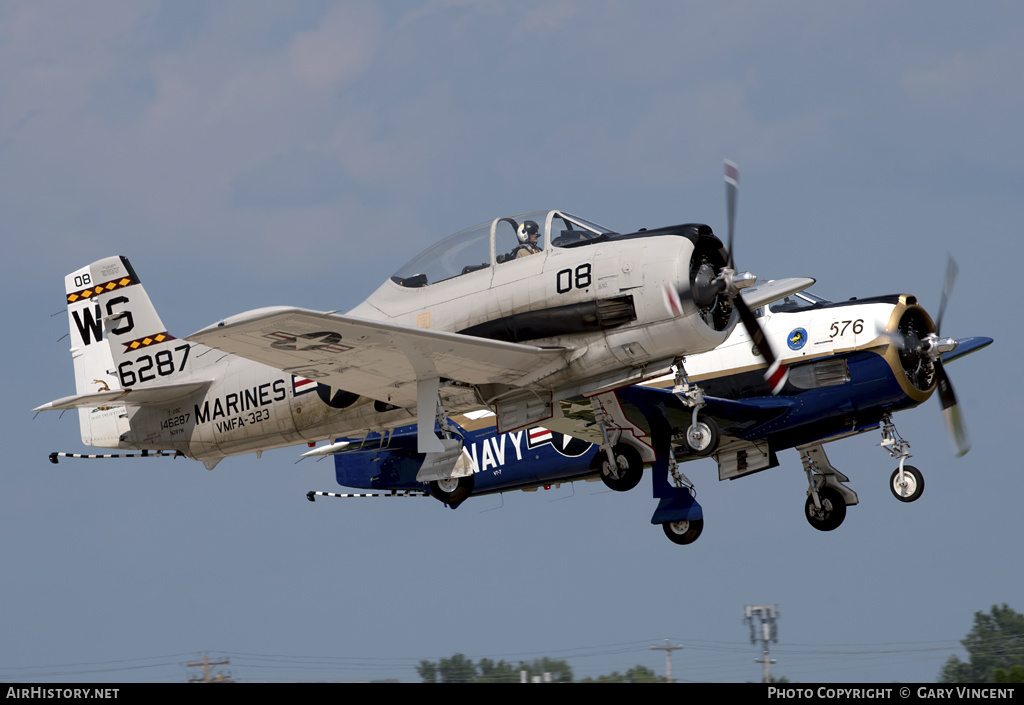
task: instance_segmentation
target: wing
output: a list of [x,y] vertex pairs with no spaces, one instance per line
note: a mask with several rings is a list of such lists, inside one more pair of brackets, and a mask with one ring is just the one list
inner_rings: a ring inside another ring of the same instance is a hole
[[[756,437],[758,429],[764,424],[775,420],[796,406],[789,398],[768,396],[737,400],[707,396],[701,414],[714,418],[723,435],[739,438]],[[685,404],[669,389],[637,385],[615,391],[624,406],[634,407],[642,417],[652,412],[662,414],[676,429],[689,427],[693,409]]]
[[957,347],[953,350],[942,355],[942,360],[943,364],[947,363],[986,347],[992,343],[993,339],[986,337],[971,337],[957,340]]
[[563,354],[568,348],[543,348],[342,315],[289,307],[273,307],[243,313],[189,336],[189,340],[297,375],[324,382],[340,389],[399,405],[412,405],[417,401],[416,382],[428,379],[443,378],[474,385],[492,383],[522,386],[537,378],[539,368],[566,364]]
[[759,283],[752,287],[742,291],[743,300],[749,308],[754,309],[784,298],[792,294],[805,290],[814,284],[816,280],[812,278],[793,277]]

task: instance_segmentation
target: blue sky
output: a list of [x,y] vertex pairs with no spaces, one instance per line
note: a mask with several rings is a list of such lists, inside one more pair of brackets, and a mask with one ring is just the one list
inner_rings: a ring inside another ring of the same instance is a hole
[[[613,2],[306,2],[97,2],[81,4],[9,0],[0,5],[0,267],[12,336],[5,350],[4,471],[0,476],[0,595],[0,680],[185,680],[200,651],[231,660],[234,675],[247,680],[415,679],[415,663],[461,652],[474,659],[567,658],[580,678],[644,664],[662,673],[664,654],[648,649],[668,638],[688,648],[674,653],[674,675],[684,680],[757,681],[761,670],[739,614],[744,604],[777,603],[782,614],[775,672],[796,681],[931,681],[971,626],[973,612],[1004,602],[1022,612],[1022,478],[1014,442],[1021,413],[1015,273],[1021,261],[1024,177],[1024,10],[1019,3]],[[738,161],[742,172],[736,255],[741,266],[765,277],[816,276],[815,293],[833,299],[907,291],[936,312],[947,251],[961,269],[943,333],[995,337],[989,349],[949,366],[974,444],[968,457],[953,459],[936,400],[896,418],[928,485],[920,502],[902,506],[885,487],[893,465],[874,432],[827,448],[862,500],[838,531],[821,535],[802,519],[805,480],[795,451],[783,452],[781,468],[721,484],[712,461],[686,466],[707,515],[704,534],[692,547],[675,547],[648,521],[654,508],[647,483],[622,496],[594,484],[470,501],[454,513],[428,501],[305,501],[308,489],[336,489],[330,463],[296,462],[299,448],[227,459],[211,472],[188,460],[47,462],[50,450],[81,451],[76,418],[28,410],[74,390],[61,285],[66,273],[113,253],[129,256],[172,334],[185,335],[227,315],[276,303],[328,310],[352,308],[416,252],[449,234],[499,215],[558,206],[618,230],[700,221],[724,232],[723,157]]]

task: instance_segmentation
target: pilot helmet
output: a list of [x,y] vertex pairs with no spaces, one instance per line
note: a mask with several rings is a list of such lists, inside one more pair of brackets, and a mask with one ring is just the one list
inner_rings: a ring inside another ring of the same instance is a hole
[[520,242],[524,244],[528,242],[531,235],[538,234],[539,232],[538,224],[534,221],[530,220],[525,220],[519,227],[517,231],[517,235]]

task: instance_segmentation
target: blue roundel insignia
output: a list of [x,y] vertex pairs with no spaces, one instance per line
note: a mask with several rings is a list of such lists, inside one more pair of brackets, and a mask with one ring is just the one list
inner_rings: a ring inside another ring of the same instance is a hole
[[803,328],[796,328],[787,336],[787,344],[790,349],[795,351],[803,348],[807,341],[807,331]]

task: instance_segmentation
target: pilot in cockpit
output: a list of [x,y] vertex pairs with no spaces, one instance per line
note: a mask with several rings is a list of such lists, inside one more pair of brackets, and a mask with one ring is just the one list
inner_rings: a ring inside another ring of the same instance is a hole
[[541,248],[538,244],[539,232],[538,224],[534,221],[530,220],[525,220],[519,227],[517,231],[517,236],[521,244],[517,247],[514,255],[516,259],[541,252]]

